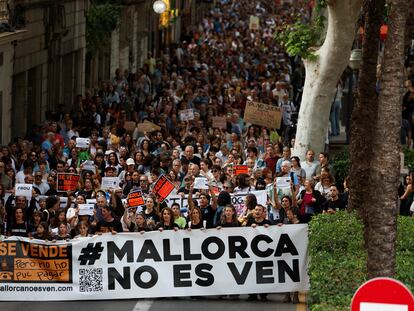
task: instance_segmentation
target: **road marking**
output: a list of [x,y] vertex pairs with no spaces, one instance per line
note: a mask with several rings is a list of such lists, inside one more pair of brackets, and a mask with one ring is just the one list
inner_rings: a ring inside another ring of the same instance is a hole
[[296,311],[305,311],[307,310],[307,306],[306,302],[307,298],[306,292],[299,292],[299,299],[300,303],[296,304]]
[[149,311],[154,301],[155,300],[139,300],[136,304],[133,310],[131,311]]

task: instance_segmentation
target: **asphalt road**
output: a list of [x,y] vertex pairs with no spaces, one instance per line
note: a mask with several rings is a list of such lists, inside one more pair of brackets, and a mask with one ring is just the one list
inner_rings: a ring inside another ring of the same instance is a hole
[[246,301],[247,296],[243,295],[236,299],[219,299],[215,297],[202,298],[197,300],[192,300],[188,298],[169,299],[141,300],[111,300],[89,301],[42,302],[0,302],[0,310],[11,311],[65,311],[69,310],[80,311],[168,311],[172,310],[189,311],[218,311],[222,310],[253,311],[264,311],[268,310],[287,311],[305,311],[306,307],[303,303],[296,305],[289,303],[282,303],[283,295],[277,294],[271,294],[268,302],[252,302]]

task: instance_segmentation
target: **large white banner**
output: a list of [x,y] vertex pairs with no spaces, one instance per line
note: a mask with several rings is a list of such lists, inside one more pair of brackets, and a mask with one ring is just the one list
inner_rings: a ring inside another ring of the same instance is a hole
[[229,228],[185,231],[187,230],[157,232],[108,234],[53,243],[14,237],[0,241],[0,300],[87,300],[144,298],[178,296],[289,292],[308,290],[307,264],[308,228],[305,224],[249,228]]

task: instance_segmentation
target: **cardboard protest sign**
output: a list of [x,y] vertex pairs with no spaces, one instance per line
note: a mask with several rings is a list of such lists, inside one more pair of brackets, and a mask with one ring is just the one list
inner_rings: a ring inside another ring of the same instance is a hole
[[156,195],[160,203],[162,203],[169,195],[175,188],[174,184],[167,179],[165,175],[161,175],[158,179],[154,185],[152,192]]
[[250,123],[261,126],[265,126],[269,129],[279,129],[281,125],[282,113],[281,108],[274,106],[252,101],[248,101],[246,105],[244,116],[244,120],[246,123]]
[[16,184],[15,189],[15,196],[23,196],[27,198],[31,198],[32,197],[33,185],[31,184]]
[[94,208],[94,204],[80,204],[78,205],[79,209],[79,216],[86,215],[93,216]]
[[127,199],[128,207],[138,207],[144,205],[145,203],[141,190],[136,190],[134,191],[129,193]]
[[106,190],[113,189],[117,188],[119,185],[119,178],[117,177],[103,177],[101,186],[102,190]]
[[57,184],[57,191],[60,192],[76,191],[80,177],[80,175],[76,174],[72,174],[58,173],[57,178],[58,183]]
[[180,120],[183,121],[187,121],[194,120],[194,113],[193,109],[184,109],[186,110],[181,110],[179,114],[180,116]]
[[251,15],[249,19],[249,29],[252,30],[259,30],[260,26],[260,21],[258,16]]
[[136,127],[136,122],[134,121],[125,121],[124,125],[124,129],[125,128],[127,133],[133,133]]
[[197,189],[209,189],[208,182],[207,178],[203,177],[196,177],[194,181],[194,188]]
[[90,139],[88,138],[83,138],[77,137],[76,140],[76,147],[81,148],[88,149],[90,145]]
[[234,173],[236,176],[242,174],[248,174],[248,166],[246,165],[235,165],[234,167],[233,165],[234,171]]
[[142,123],[137,124],[138,132],[145,133],[143,132],[148,132],[157,131],[161,129],[161,127],[147,120],[146,120]]
[[212,127],[215,128],[222,129],[226,129],[227,127],[227,121],[226,117],[212,117]]

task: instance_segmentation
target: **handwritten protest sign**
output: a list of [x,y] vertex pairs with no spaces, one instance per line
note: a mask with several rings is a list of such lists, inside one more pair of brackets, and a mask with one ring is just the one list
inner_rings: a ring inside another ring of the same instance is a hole
[[246,105],[244,116],[244,120],[246,123],[250,123],[261,126],[264,126],[270,129],[274,128],[279,129],[281,125],[282,113],[280,107],[278,107],[257,102],[248,101]]
[[90,145],[90,139],[88,138],[83,138],[77,137],[76,140],[76,147],[81,148],[88,149]]
[[212,127],[215,128],[222,129],[226,129],[227,127],[227,121],[226,117],[212,117]]
[[93,216],[94,208],[94,204],[80,204],[78,205],[79,209],[79,216],[86,215]]
[[146,120],[142,123],[137,124],[138,132],[145,133],[143,132],[148,132],[157,131],[161,129],[161,127],[147,120]]
[[180,111],[180,120],[183,121],[187,121],[194,120],[194,113],[193,109],[185,109]]
[[118,187],[119,185],[119,178],[117,177],[103,177],[102,180],[101,188],[104,190],[114,189]]
[[252,30],[259,30],[260,25],[260,21],[258,16],[251,15],[249,19],[249,29]]
[[233,165],[234,171],[234,173],[236,176],[242,174],[248,174],[248,166],[246,165],[235,165],[234,167]]
[[124,125],[124,129],[125,128],[127,133],[133,133],[136,127],[136,122],[134,121],[125,121]]
[[57,186],[57,190],[58,192],[62,192],[75,191],[77,188],[80,177],[80,175],[76,174],[70,174],[58,173],[57,178],[58,181]]
[[131,192],[128,195],[127,202],[129,207],[137,207],[141,206],[145,204],[141,189]]
[[87,171],[92,171],[94,173],[96,172],[96,168],[94,162],[89,160],[82,162],[82,170]]
[[23,196],[27,198],[31,198],[32,197],[33,185],[31,184],[16,184],[15,192],[15,196]]
[[169,181],[166,177],[165,175],[161,175],[156,182],[154,186],[152,191],[157,197],[160,203],[162,203],[170,194],[175,188],[174,184]]

